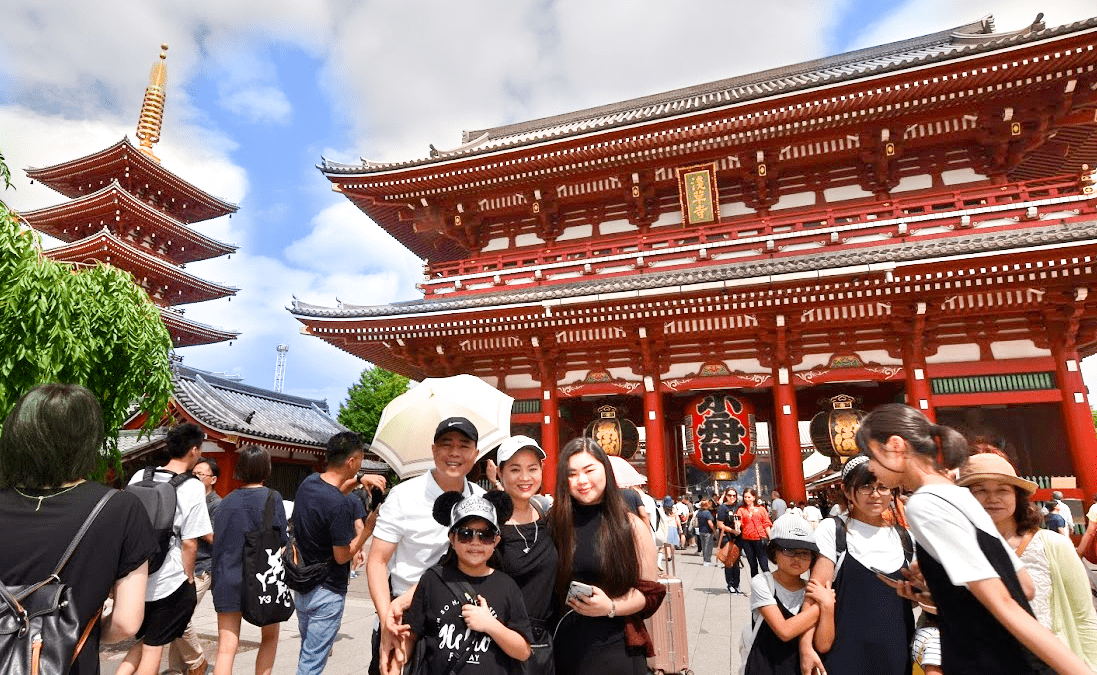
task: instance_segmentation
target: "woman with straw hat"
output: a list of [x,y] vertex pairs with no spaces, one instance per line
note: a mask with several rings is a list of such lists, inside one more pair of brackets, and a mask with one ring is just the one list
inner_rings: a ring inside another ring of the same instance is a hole
[[1092,668],[1097,667],[1097,615],[1093,607],[1087,574],[1068,537],[1041,527],[1041,516],[1030,499],[1038,486],[1033,482],[1020,478],[1008,460],[994,453],[974,454],[961,469],[958,484],[967,487],[991,517],[1000,534],[1014,550],[1032,578],[1036,592],[1030,603],[1035,616],[1040,623],[1053,631],[1076,654]]

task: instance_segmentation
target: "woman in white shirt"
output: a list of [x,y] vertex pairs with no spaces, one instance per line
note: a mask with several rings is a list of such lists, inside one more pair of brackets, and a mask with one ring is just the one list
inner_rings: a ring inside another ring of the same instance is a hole
[[842,496],[848,507],[848,514],[825,519],[814,532],[820,554],[812,568],[811,578],[821,583],[832,582],[836,595],[833,631],[822,625],[801,640],[801,662],[814,662],[816,657],[810,650],[822,655],[826,671],[843,675],[905,675],[911,672],[909,644],[914,632],[914,618],[911,604],[877,577],[876,569],[899,579],[913,557],[913,544],[906,530],[884,519],[892,504],[892,490],[879,481],[869,468],[869,457],[862,455],[850,459],[842,470]]
[[[963,437],[951,428],[932,423],[919,411],[903,404],[887,404],[874,409],[862,422],[855,438],[859,448],[872,458],[869,468],[884,485],[915,490],[907,505],[906,515],[917,546],[918,567],[936,605],[941,636],[942,670],[949,675],[1024,673],[1092,674],[1090,669],[1032,616],[1024,588],[1031,592],[1033,584],[1014,553],[998,532],[991,518],[968,491],[953,484],[941,471],[960,467],[970,451]],[[913,599],[912,585],[908,582],[896,582],[899,591]]]

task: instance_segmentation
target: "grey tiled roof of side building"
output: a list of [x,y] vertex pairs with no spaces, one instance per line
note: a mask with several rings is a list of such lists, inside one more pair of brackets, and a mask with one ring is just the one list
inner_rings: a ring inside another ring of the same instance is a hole
[[832,56],[570,113],[481,130],[464,132],[461,146],[425,158],[396,162],[374,162],[363,159],[360,164],[345,164],[324,160],[318,168],[329,174],[361,174],[426,164],[541,141],[644,122],[766,97],[913,67],[1046,39],[1097,26],[1097,17],[1053,28],[1028,26],[1018,31],[993,33],[993,17],[988,16],[978,21],[924,36]]
[[185,366],[177,366],[174,381],[174,395],[179,404],[195,417],[211,427],[221,431],[316,447],[322,447],[333,434],[348,430],[331,417],[325,401],[303,398],[248,385]]
[[295,301],[290,313],[303,317],[341,317],[346,318],[413,315],[426,313],[549,301],[562,298],[767,276],[851,266],[895,262],[912,262],[939,257],[1000,251],[1006,253],[1017,248],[1079,241],[1097,238],[1097,220],[1008,231],[917,241],[794,256],[785,258],[691,268],[665,273],[644,273],[576,283],[565,283],[513,291],[461,296],[450,299],[420,300],[386,305],[362,306],[344,303],[340,307],[332,308]]

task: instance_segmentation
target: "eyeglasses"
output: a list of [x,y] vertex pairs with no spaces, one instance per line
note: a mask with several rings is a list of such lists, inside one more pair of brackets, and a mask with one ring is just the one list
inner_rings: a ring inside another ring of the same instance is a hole
[[474,538],[478,539],[480,543],[490,545],[495,543],[498,536],[496,532],[489,530],[469,528],[458,528],[456,531],[456,537],[458,542],[464,544],[468,544],[473,542]]
[[874,493],[878,494],[882,496],[887,496],[891,494],[891,489],[881,484],[876,485],[863,485],[858,487],[856,491],[859,496],[866,497],[870,496]]
[[212,478],[214,474],[208,473],[201,473],[193,472],[193,475],[198,478]]
[[778,548],[779,552],[786,557],[792,559],[810,560],[813,555],[812,551],[805,549],[790,549]]

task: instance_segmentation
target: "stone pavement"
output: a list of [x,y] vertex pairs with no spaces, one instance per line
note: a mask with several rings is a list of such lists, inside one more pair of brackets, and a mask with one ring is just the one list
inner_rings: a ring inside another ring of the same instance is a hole
[[[695,675],[726,675],[737,672],[739,667],[738,643],[743,626],[749,622],[748,599],[744,596],[730,596],[725,587],[722,568],[716,563],[711,567],[703,567],[701,557],[691,549],[676,556],[677,571],[684,584],[690,666]],[[325,675],[348,675],[366,672],[370,657],[370,642],[375,616],[364,573],[351,581],[341,629],[325,671]],[[291,675],[295,673],[300,641],[296,617],[282,625],[274,675]],[[212,663],[216,654],[216,619],[211,596],[207,594],[196,611],[194,620],[198,634],[206,648],[207,657]],[[234,662],[233,675],[251,675],[254,671],[255,652],[259,642],[259,629],[244,623],[239,650]],[[125,643],[101,647],[100,660],[103,675],[113,675],[130,644]],[[744,570],[741,588],[749,592],[749,570]]]

